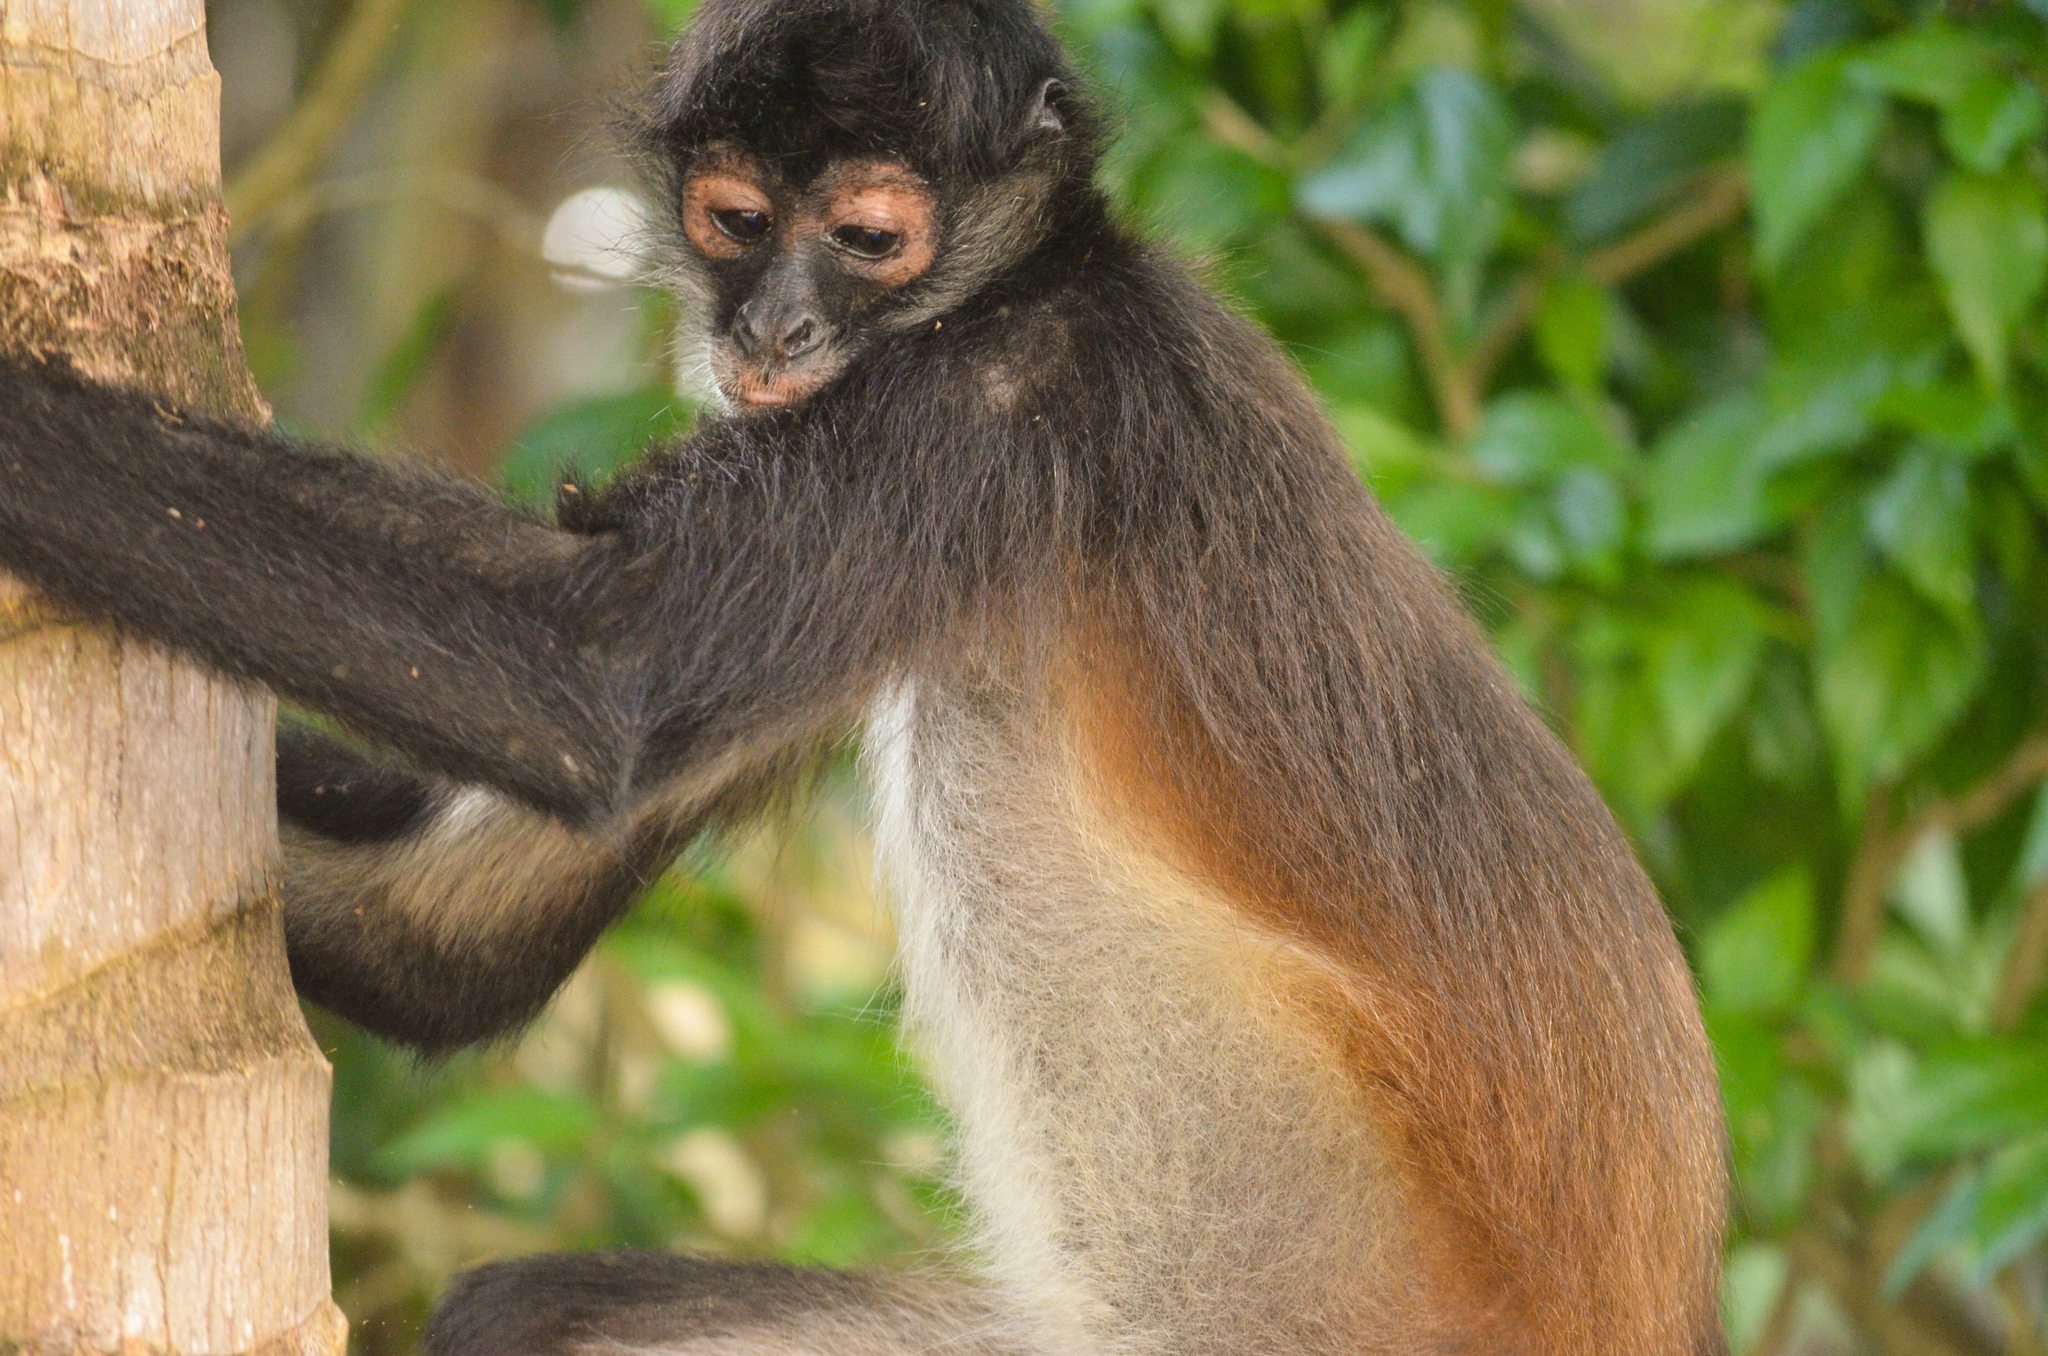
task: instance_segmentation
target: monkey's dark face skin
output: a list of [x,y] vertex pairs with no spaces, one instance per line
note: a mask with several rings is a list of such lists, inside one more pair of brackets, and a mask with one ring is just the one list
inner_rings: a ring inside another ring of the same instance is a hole
[[840,372],[859,350],[857,335],[930,270],[939,241],[937,198],[930,185],[901,161],[879,158],[842,160],[802,184],[783,179],[741,148],[720,144],[697,158],[685,179],[681,205],[683,232],[713,296],[707,362],[722,394],[733,404],[758,407],[792,404],[814,393]]
[[701,361],[729,407],[742,411],[802,403],[897,338],[944,330],[946,321],[1011,278],[1040,272],[1039,255],[1098,233],[1108,214],[1094,183],[1096,124],[1060,47],[1017,5],[984,1],[903,5],[817,0],[733,0],[705,7],[626,132],[663,199],[664,279],[684,300],[686,355]]

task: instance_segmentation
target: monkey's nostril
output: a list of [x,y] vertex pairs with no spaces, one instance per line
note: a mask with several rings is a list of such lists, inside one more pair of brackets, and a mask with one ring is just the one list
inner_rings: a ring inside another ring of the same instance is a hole
[[803,315],[787,329],[779,341],[778,348],[783,358],[792,359],[806,353],[817,343],[819,330],[812,317]]

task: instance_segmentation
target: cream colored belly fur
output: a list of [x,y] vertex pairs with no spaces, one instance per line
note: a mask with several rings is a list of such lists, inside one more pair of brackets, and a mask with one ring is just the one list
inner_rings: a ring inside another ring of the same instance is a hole
[[1220,900],[1134,847],[1084,795],[1067,751],[1010,684],[988,681],[942,689],[902,687],[872,711],[867,742],[885,881],[898,913],[909,1026],[957,1123],[959,1180],[976,1214],[981,1261],[1028,1345],[1049,1352],[1360,1352],[1399,1303],[1402,1246],[1384,1235],[1390,1208],[1354,1088],[1337,1074],[1284,996],[1317,976],[1318,960],[1243,921]]

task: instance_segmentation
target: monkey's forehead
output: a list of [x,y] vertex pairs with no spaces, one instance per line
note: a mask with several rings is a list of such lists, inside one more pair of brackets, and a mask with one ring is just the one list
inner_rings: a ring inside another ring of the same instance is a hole
[[828,160],[851,154],[900,158],[931,178],[980,177],[1003,172],[1014,157],[1025,112],[1044,79],[1073,80],[1067,56],[1044,27],[1031,0],[706,0],[676,47],[658,87],[644,135],[670,154],[692,154],[721,141],[741,143],[795,178],[805,178]]

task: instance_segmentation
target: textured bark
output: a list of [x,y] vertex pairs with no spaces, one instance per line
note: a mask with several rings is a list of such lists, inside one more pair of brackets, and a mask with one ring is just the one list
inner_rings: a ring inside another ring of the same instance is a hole
[[[270,699],[142,647],[70,623],[11,582],[0,580],[0,1353],[340,1353],[346,1326],[328,1298],[325,1216],[327,1066],[310,1040],[291,993],[268,875],[274,849]],[[160,388],[177,401],[252,420],[268,417],[241,358],[219,196],[216,79],[206,54],[201,0],[0,0],[0,348],[65,356],[88,374]]]

